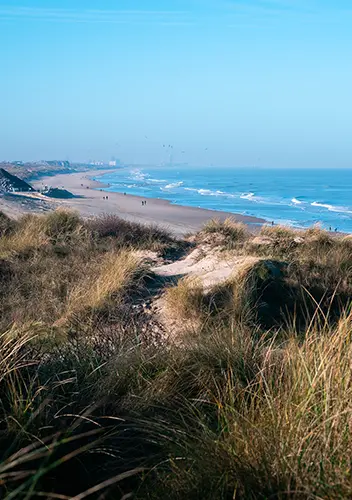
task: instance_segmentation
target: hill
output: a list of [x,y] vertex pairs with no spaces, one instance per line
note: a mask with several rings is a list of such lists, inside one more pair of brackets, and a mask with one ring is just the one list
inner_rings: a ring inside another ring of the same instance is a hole
[[12,174],[0,167],[0,192],[4,193],[11,192],[27,192],[34,191],[31,185],[26,182],[15,175]]
[[58,188],[51,188],[41,194],[43,194],[48,197],[60,199],[70,199],[75,197],[76,196],[67,190]]
[[60,161],[54,162],[40,161],[42,162],[0,162],[0,168],[3,168],[11,174],[15,175],[21,179],[26,181],[30,181],[44,175],[54,175],[58,173],[68,173],[77,170],[68,162],[64,162]]
[[179,241],[159,227],[129,222],[112,215],[83,220],[74,212],[59,210],[44,216],[27,215],[15,221],[0,214],[0,499],[66,498],[175,500],[192,499],[218,500],[291,499],[352,499],[351,453],[352,389],[352,236],[332,235],[315,227],[303,232],[283,227],[264,227],[255,236],[235,220],[210,221],[197,233]]

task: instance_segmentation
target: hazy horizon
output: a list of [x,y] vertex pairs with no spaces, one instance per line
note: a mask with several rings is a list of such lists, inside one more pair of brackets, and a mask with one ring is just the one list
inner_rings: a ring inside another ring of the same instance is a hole
[[128,164],[158,164],[169,161],[199,165],[279,167],[320,167],[343,168],[352,166],[352,147],[350,136],[352,125],[352,67],[350,63],[352,44],[352,8],[347,0],[252,0],[248,1],[214,0],[120,0],[117,7],[113,0],[13,0],[7,3],[0,0],[0,43],[3,48],[0,59],[3,76],[0,82],[2,121],[0,128],[0,160],[26,160],[55,159],[86,162],[90,159],[108,162],[113,156]]

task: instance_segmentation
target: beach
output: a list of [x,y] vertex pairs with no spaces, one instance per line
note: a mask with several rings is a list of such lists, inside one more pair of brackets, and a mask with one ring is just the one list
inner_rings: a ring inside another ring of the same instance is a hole
[[[38,190],[47,185],[53,188],[63,188],[74,194],[76,198],[66,199],[52,199],[39,194],[21,195],[13,196],[11,201],[7,200],[5,209],[7,213],[11,212],[11,204],[13,208],[13,214],[17,215],[21,208],[21,199],[26,198],[33,200],[38,200],[38,212],[43,204],[50,204],[50,209],[64,207],[75,210],[80,213],[83,217],[98,216],[102,214],[114,214],[128,220],[151,224],[157,224],[168,229],[176,235],[182,236],[187,233],[198,231],[209,219],[216,218],[223,220],[229,216],[254,228],[266,221],[262,219],[243,215],[172,204],[166,200],[142,197],[113,192],[106,192],[102,189],[108,186],[91,178],[105,173],[101,170],[86,172],[81,172],[44,177],[32,182],[33,187]],[[141,203],[146,199],[146,205]]]

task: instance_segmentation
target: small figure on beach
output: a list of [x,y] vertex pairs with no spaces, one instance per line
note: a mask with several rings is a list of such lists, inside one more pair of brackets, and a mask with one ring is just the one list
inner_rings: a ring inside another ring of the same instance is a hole
[[335,232],[337,232],[337,230],[339,229],[335,228]]
[[108,198],[110,197],[106,196],[106,200],[110,199]]
[[103,200],[105,200],[105,196],[103,196]]
[[274,221],[272,221],[271,225],[274,226]]

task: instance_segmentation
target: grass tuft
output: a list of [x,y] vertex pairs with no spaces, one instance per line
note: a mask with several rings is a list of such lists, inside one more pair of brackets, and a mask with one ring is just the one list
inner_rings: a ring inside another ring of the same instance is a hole
[[186,277],[179,280],[176,286],[168,288],[166,292],[166,302],[171,315],[176,318],[189,320],[201,317],[204,310],[204,293],[201,280],[191,277]]

